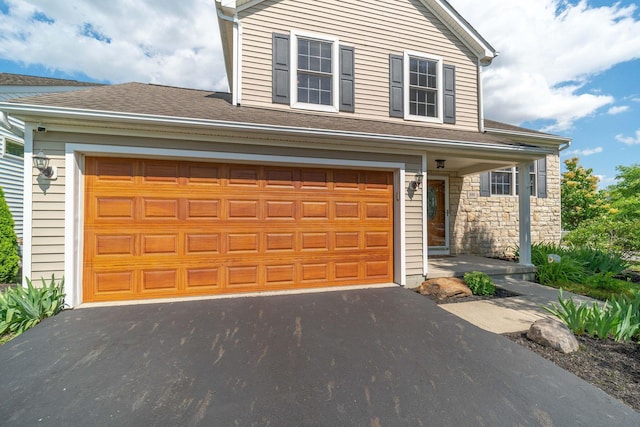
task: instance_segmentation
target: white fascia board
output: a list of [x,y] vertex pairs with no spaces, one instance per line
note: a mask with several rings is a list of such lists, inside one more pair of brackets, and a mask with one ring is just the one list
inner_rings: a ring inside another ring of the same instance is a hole
[[474,29],[472,25],[465,20],[448,2],[439,0],[421,0],[425,7],[437,16],[446,27],[459,37],[464,44],[475,53],[481,62],[488,65],[497,55],[496,50]]
[[208,119],[190,118],[92,110],[72,109],[64,107],[56,107],[33,105],[0,103],[0,110],[20,116],[30,116],[30,120],[43,122],[49,119],[86,120],[94,120],[106,123],[116,123],[142,125],[164,125],[172,127],[194,127],[208,129],[235,131],[247,131],[285,135],[292,135],[304,137],[316,137],[366,141],[369,144],[373,142],[395,144],[403,144],[408,148],[433,148],[480,152],[536,156],[550,154],[554,154],[554,150],[542,147],[497,144],[407,136],[311,128],[298,128],[279,125],[212,120]]
[[517,131],[485,127],[484,129],[487,134],[492,134],[500,136],[504,136],[516,139],[520,141],[527,141],[535,143],[545,143],[557,145],[566,144],[572,141],[571,138],[547,134],[540,134],[521,131]]

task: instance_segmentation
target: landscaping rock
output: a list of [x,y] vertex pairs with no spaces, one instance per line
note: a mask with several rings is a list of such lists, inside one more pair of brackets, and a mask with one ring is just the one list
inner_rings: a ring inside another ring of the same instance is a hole
[[566,325],[558,320],[550,318],[546,318],[538,320],[532,324],[527,333],[527,338],[541,345],[553,348],[566,354],[574,352],[578,350],[579,346],[578,342],[576,338]]
[[417,292],[423,295],[431,295],[435,296],[439,299],[464,297],[471,296],[472,292],[462,279],[455,278],[437,278],[433,279],[430,279],[424,282],[417,288]]

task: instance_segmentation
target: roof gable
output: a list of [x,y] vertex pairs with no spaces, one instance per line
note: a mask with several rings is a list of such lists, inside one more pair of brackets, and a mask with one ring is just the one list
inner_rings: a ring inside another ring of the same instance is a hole
[[[497,55],[497,51],[445,0],[418,0],[442,22],[455,35],[477,56],[480,62],[486,65],[490,63]],[[255,6],[266,0],[216,0],[216,5],[229,14],[237,13]]]

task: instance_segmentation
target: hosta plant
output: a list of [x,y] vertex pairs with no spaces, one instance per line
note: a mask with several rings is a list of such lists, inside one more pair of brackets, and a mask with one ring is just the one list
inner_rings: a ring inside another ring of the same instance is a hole
[[0,335],[9,334],[17,336],[35,325],[45,318],[59,313],[64,307],[64,301],[65,295],[63,291],[64,278],[57,284],[53,275],[48,285],[43,278],[41,287],[35,287],[28,278],[26,287],[19,286],[9,288],[4,292],[0,294]]

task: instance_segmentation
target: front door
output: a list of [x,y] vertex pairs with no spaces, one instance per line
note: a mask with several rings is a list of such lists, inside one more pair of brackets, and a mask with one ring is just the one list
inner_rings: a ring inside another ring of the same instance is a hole
[[431,177],[427,181],[426,192],[427,202],[427,235],[429,254],[449,254],[449,225],[448,220],[449,216],[448,195],[448,177]]

